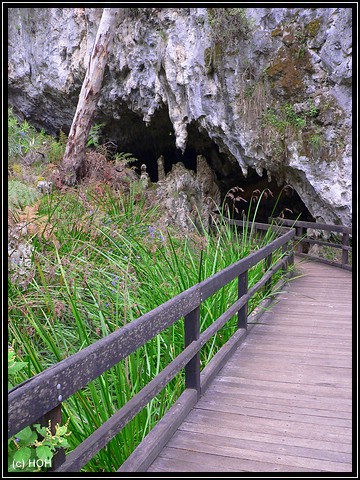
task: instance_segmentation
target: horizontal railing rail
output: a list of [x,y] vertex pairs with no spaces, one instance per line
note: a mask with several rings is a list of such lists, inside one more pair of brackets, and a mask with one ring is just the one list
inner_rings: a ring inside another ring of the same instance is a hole
[[[118,363],[178,320],[184,317],[185,349],[139,392],[94,432],[56,465],[55,472],[78,471],[92,458],[148,403],[183,369],[185,369],[185,389],[196,390],[196,399],[201,395],[200,351],[207,341],[237,313],[238,317],[237,327],[247,332],[247,307],[249,299],[261,288],[270,286],[273,275],[281,268],[284,272],[294,260],[291,244],[295,234],[294,230],[290,229],[267,245],[190,288],[116,331],[13,388],[8,394],[8,436],[11,437],[25,427],[37,422],[40,418],[47,419],[61,418],[61,403]],[[200,305],[213,294],[236,278],[238,279],[238,299],[216,320],[204,332],[200,332]],[[255,285],[248,289],[248,270],[264,259],[267,271]],[[281,259],[272,266],[272,255],[280,247],[282,251]]]
[[[352,228],[340,225],[326,224],[325,223],[309,222],[269,217],[269,223],[275,223],[278,225],[295,228],[296,232],[294,239],[297,243],[297,254],[300,256],[309,258],[312,260],[340,267],[347,270],[352,270],[352,267],[349,263],[349,254],[352,250],[350,243],[350,236],[352,233]],[[342,250],[341,262],[335,261],[309,254],[305,250],[305,245],[314,245],[316,244]],[[329,232],[334,232],[342,235],[342,242],[341,244],[315,238],[310,238],[307,234],[307,229],[318,230]]]

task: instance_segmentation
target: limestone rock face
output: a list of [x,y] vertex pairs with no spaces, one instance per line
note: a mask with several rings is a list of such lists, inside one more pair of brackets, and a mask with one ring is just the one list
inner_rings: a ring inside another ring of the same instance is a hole
[[[175,133],[176,146],[183,152],[187,143],[190,123],[205,132],[232,161],[236,160],[245,174],[250,166],[261,176],[264,171],[280,183],[288,183],[294,187],[316,220],[351,225],[351,152],[352,8],[245,8],[218,9],[204,8],[129,8],[127,16],[117,29],[98,107],[98,117],[109,123],[126,118],[130,111],[140,114],[145,124],[150,124],[157,111],[166,108]],[[34,124],[54,133],[70,127],[90,53],[102,12],[101,8],[9,8],[9,102]]]

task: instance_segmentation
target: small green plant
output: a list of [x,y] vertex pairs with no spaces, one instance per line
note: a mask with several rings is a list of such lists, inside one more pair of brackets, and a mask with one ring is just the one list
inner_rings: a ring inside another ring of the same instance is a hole
[[62,144],[55,141],[51,142],[48,153],[48,157],[50,162],[54,164],[59,164],[61,161],[64,155],[66,146]]
[[35,130],[29,124],[26,120],[20,123],[16,116],[10,107],[8,110],[8,157],[15,159],[24,155],[35,142],[34,137]]
[[9,208],[17,207],[18,208],[22,208],[27,205],[31,205],[39,198],[40,194],[35,188],[17,180],[8,180],[8,204]]
[[294,126],[298,128],[303,128],[306,124],[306,119],[302,116],[298,115],[295,111],[293,105],[286,103],[281,107],[283,114],[284,112],[285,119],[289,124]]
[[[56,423],[54,435],[52,432],[51,421],[47,427],[43,427],[39,424],[35,424],[31,427],[27,426],[15,435],[8,439],[8,468],[9,472],[39,472],[51,466],[52,460],[57,448],[65,448],[70,447],[66,438],[72,433],[68,431],[69,418],[64,427]],[[28,362],[17,361],[13,346],[8,347],[8,390],[21,381],[23,377],[20,373],[28,366]]]
[[87,143],[87,147],[98,147],[100,143],[100,134],[102,127],[106,125],[103,123],[99,123],[101,124],[96,124],[92,125],[92,126],[89,133]]
[[305,111],[304,114],[309,117],[315,117],[318,115],[319,111],[317,107],[314,104],[312,100],[310,100],[306,103],[308,103],[308,110]]
[[307,124],[307,119],[317,116],[318,110],[316,106],[309,100],[307,109],[301,112],[297,113],[293,105],[289,103],[285,103],[278,108],[270,107],[264,112],[262,117],[264,125],[270,125],[276,128],[278,131],[283,132],[289,127],[295,127],[296,129],[300,129],[304,128]]
[[117,152],[114,156],[114,160],[115,164],[127,165],[134,162],[138,161],[138,159],[134,157],[131,153],[121,152]]
[[15,352],[12,346],[9,346],[8,351],[8,387],[9,391],[12,387],[13,389],[14,384],[18,383],[21,381],[21,377],[19,375],[22,370],[28,366],[27,362],[16,361],[16,357]]
[[8,468],[9,472],[34,472],[45,471],[51,467],[53,457],[58,448],[69,448],[67,437],[72,433],[68,431],[69,418],[68,421],[62,426],[56,423],[54,435],[52,432],[51,420],[48,427],[44,427],[39,424],[34,424],[31,428],[29,425],[8,440]]
[[224,48],[234,48],[241,37],[246,38],[250,32],[251,26],[251,22],[247,17],[245,8],[209,8],[208,11],[209,24],[211,29],[212,40],[215,46],[217,44]]
[[318,151],[322,147],[323,143],[323,139],[322,135],[316,133],[310,136],[310,142],[313,149],[313,150]]

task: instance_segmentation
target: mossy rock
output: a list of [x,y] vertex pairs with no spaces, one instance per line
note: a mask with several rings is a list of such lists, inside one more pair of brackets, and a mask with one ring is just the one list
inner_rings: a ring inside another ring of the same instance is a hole
[[219,65],[223,54],[221,45],[217,43],[212,47],[207,47],[204,51],[204,61],[207,74],[210,74],[214,72]]
[[274,37],[281,35],[283,32],[282,28],[280,27],[282,26],[278,26],[271,32],[271,36]]
[[8,208],[22,207],[33,204],[41,195],[35,188],[27,185],[17,180],[9,180],[8,185]]
[[305,29],[309,37],[315,37],[319,31],[321,26],[321,18],[317,18],[308,23],[305,27]]

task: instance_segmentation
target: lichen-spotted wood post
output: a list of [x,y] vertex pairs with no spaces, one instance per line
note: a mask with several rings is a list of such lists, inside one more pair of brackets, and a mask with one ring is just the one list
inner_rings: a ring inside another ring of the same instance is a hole
[[113,38],[119,18],[123,18],[126,9],[120,8],[104,8],[87,69],[80,93],[77,107],[70,131],[65,153],[60,168],[61,182],[67,185],[73,185],[84,175],[85,153],[87,138],[91,127],[94,114],[97,105],[101,90],[104,72]]

